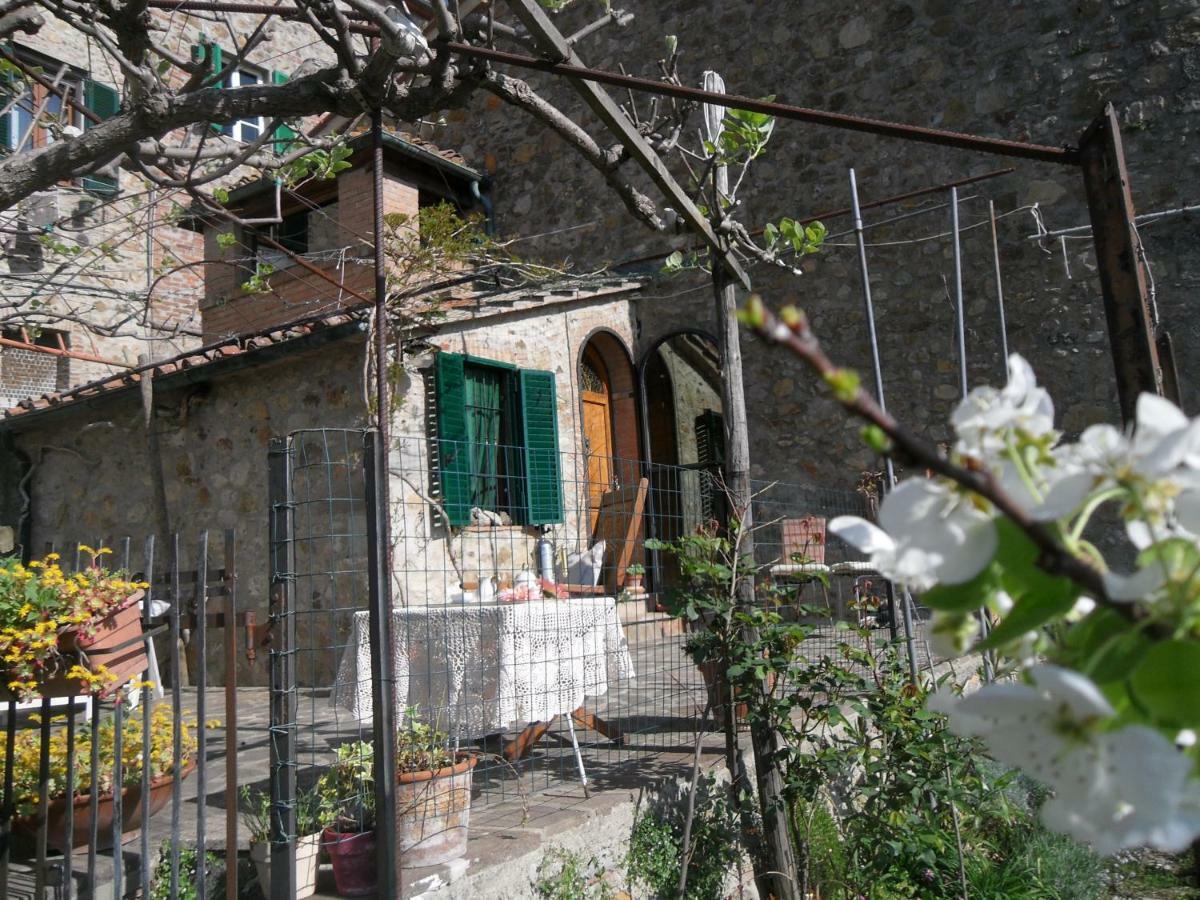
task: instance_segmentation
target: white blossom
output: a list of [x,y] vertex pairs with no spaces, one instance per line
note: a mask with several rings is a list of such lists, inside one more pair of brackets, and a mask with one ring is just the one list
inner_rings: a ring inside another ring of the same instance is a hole
[[1138,724],[1107,732],[1102,729],[1113,720],[1116,712],[1096,686],[1082,674],[1044,663],[1027,668],[1033,683],[993,683],[960,700],[940,691],[929,699],[929,708],[949,714],[949,728],[956,734],[981,738],[996,761],[1017,767],[1055,792],[1041,810],[1046,826],[1091,843],[1098,853],[1109,854],[1125,847],[1151,845],[1170,852],[1185,848],[1200,831],[1200,787],[1189,779],[1191,761],[1159,733]]
[[[1156,395],[1142,394],[1137,400],[1135,426],[1131,435],[1125,435],[1110,425],[1094,425],[1084,431],[1078,443],[1058,448],[1054,453],[1062,473],[1048,491],[1042,505],[1033,513],[1043,520],[1059,519],[1072,514],[1094,493],[1123,483],[1139,487],[1143,504],[1153,517],[1146,527],[1160,526],[1158,539],[1168,534],[1180,514],[1186,519],[1182,526],[1195,525],[1200,534],[1200,420],[1192,421],[1170,402]],[[1139,543],[1135,524],[1132,539]]]
[[859,517],[839,516],[827,525],[832,532],[871,557],[872,565],[884,576],[918,590],[924,590],[939,582],[953,584],[970,580],[990,562],[996,550],[997,536],[992,518],[961,495],[936,481],[914,478],[901,483],[884,499],[879,512],[879,527]]
[[1035,439],[1054,435],[1053,422],[1054,411],[1052,401],[1046,390],[1038,386],[1032,369],[1024,358],[1014,352],[1008,359],[1008,382],[1002,390],[986,386],[974,388],[952,413],[951,422],[958,437],[956,448],[959,452],[989,461],[996,461],[1006,450],[1011,436],[1018,433]]

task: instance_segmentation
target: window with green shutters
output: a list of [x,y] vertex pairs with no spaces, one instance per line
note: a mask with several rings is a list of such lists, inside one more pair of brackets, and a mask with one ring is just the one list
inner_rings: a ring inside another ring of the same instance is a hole
[[439,353],[435,363],[438,477],[443,508],[451,526],[468,525],[472,507],[508,513],[516,524],[541,525],[563,521],[563,506],[558,438],[555,376],[551,372],[519,369],[507,363],[451,353]]
[[[106,120],[118,114],[120,110],[121,96],[116,88],[89,78],[84,81],[84,104],[102,120]],[[115,196],[119,191],[119,181],[116,175],[90,174],[82,177],[81,186],[89,192],[100,196],[109,197]],[[92,128],[95,124],[86,118],[84,128]]]

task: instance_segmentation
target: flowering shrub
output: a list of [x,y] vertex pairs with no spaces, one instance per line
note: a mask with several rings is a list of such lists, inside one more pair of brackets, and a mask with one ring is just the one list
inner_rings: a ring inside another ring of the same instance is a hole
[[[14,801],[18,815],[31,815],[37,812],[39,785],[40,730],[24,729],[16,733],[14,744]],[[175,773],[173,750],[174,720],[170,708],[159,704],[151,715],[151,742],[148,752],[151,779]],[[143,721],[141,715],[131,715],[123,722],[121,759],[123,768],[122,786],[128,788],[141,782],[143,761]],[[53,799],[65,796],[67,787],[67,733],[65,727],[52,730],[49,740],[48,796]],[[96,783],[101,794],[113,791],[115,729],[111,717],[99,726],[99,770]],[[78,796],[90,792],[93,778],[91,767],[91,729],[81,728],[74,733],[75,787]],[[195,755],[197,743],[193,730],[196,722],[181,720],[179,724],[182,749],[180,765],[185,769]],[[7,736],[0,731],[0,755],[7,751]]]
[[[1053,403],[1021,356],[1011,356],[1006,387],[974,389],[951,416],[956,439],[942,478],[905,480],[882,502],[878,526],[854,517],[836,517],[828,528],[866,553],[883,574],[917,591],[936,614],[931,628],[944,648],[994,652],[1011,676],[963,698],[939,691],[927,705],[946,714],[955,734],[980,738],[996,761],[1019,768],[1053,792],[1041,811],[1046,826],[1090,843],[1101,854],[1143,844],[1178,852],[1200,835],[1200,755],[1193,731],[1200,723],[1200,423],[1160,397],[1143,395],[1136,406],[1136,422],[1127,434],[1107,425],[1091,426],[1072,444],[1053,428]],[[1135,563],[1118,572],[1097,544],[1121,542]],[[1100,511],[1120,521],[1120,527],[1101,527]],[[989,634],[980,634],[981,610],[991,625]]]
[[91,557],[90,565],[72,576],[64,573],[59,563],[59,554],[53,553],[26,566],[16,559],[0,560],[0,656],[8,689],[25,700],[37,697],[40,683],[60,675],[77,681],[88,688],[97,689],[109,685],[115,678],[102,665],[92,669],[79,665],[74,654],[62,650],[59,638],[70,631],[86,640],[95,637],[99,624],[128,601],[133,593],[150,585],[130,579],[127,573],[110,571],[101,565],[102,557],[112,552],[107,548],[93,549],[82,544],[79,549]]

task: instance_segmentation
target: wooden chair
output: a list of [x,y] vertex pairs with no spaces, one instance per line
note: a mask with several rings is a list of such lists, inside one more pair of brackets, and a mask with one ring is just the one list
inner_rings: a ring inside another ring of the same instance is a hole
[[571,584],[563,585],[569,595],[581,596],[598,595],[616,596],[624,587],[627,576],[626,569],[632,564],[643,525],[644,512],[649,485],[648,478],[642,477],[636,485],[617,488],[607,492],[601,498],[598,518],[589,547],[602,540],[606,542],[605,560],[602,567],[603,583],[594,586]]

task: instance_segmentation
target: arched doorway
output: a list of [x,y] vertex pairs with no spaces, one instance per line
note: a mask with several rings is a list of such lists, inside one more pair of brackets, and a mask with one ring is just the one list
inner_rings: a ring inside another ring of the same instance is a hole
[[581,435],[588,482],[589,530],[594,532],[603,495],[611,489],[635,483],[639,475],[640,442],[637,405],[634,392],[635,376],[632,360],[619,338],[610,332],[600,331],[591,336],[580,355],[578,377],[581,411]]
[[[721,362],[717,341],[710,335],[697,329],[671,333],[657,342],[643,355],[640,364],[643,417],[643,440],[646,447],[650,477],[648,536],[673,541],[713,519],[723,522],[727,515],[718,477],[724,458],[724,427],[721,398]],[[652,555],[653,583],[658,590],[672,583],[679,571],[673,557],[656,553]]]

